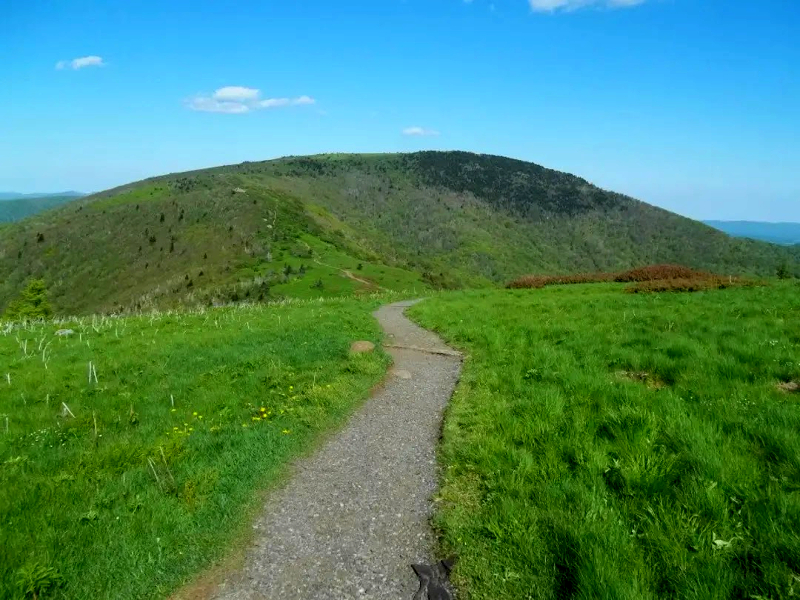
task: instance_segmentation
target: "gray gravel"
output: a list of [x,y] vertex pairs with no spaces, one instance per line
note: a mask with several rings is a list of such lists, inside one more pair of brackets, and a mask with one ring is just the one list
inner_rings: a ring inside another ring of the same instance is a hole
[[440,432],[442,413],[454,390],[461,368],[460,357],[429,353],[418,349],[445,351],[449,348],[433,334],[412,324],[402,313],[413,302],[403,302],[382,307],[374,314],[384,329],[395,364],[387,380],[340,431],[310,458],[299,461],[287,486],[272,494],[255,526],[257,531],[255,545],[249,551],[243,571],[228,577],[220,586],[215,598],[229,600],[278,599],[411,599],[419,586],[410,564],[419,562],[432,563],[433,536],[429,524],[437,481],[435,450]]

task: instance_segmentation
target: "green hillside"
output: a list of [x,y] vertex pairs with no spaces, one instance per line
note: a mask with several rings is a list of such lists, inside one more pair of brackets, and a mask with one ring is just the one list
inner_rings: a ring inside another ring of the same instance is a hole
[[394,155],[324,155],[255,162],[158,177],[89,196],[60,208],[0,229],[0,307],[5,306],[32,276],[46,279],[54,309],[61,314],[297,296],[336,296],[383,288],[398,289],[492,285],[526,273],[617,270],[643,264],[671,262],[726,273],[773,273],[783,263],[796,270],[800,251],[731,237],[704,225],[635,200],[597,188],[581,178],[517,160],[458,152],[426,152]]
[[9,222],[18,221],[32,215],[42,212],[73,200],[81,196],[80,194],[66,193],[62,195],[50,195],[39,197],[25,197],[0,201],[0,222]]

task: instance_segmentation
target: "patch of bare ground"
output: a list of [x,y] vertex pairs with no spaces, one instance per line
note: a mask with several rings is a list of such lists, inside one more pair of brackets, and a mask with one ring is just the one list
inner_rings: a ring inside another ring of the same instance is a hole
[[781,391],[785,393],[800,393],[800,382],[796,381],[789,381],[777,384],[777,388]]
[[652,389],[661,389],[667,387],[667,384],[656,376],[650,373],[643,371],[633,371],[621,370],[616,373],[616,376],[621,379],[642,383]]

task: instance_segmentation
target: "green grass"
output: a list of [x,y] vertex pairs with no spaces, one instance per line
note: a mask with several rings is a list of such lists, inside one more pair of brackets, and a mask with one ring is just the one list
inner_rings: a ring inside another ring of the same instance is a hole
[[145,185],[112,196],[97,200],[89,205],[92,210],[102,210],[128,204],[136,204],[144,202],[158,201],[169,195],[169,186]]
[[[25,580],[41,591],[52,585],[47,598],[161,598],[220,556],[241,536],[258,499],[258,492],[279,479],[288,460],[307,450],[327,430],[341,423],[383,374],[388,360],[382,353],[349,357],[349,343],[360,338],[379,342],[380,330],[370,314],[378,302],[368,299],[309,301],[115,319],[99,318],[0,329],[0,509],[0,598],[19,597]],[[60,338],[53,334],[65,326],[76,334]],[[98,382],[89,381],[89,362],[93,363]]]
[[685,294],[629,295],[613,284],[550,288],[542,290],[469,292],[438,296],[411,309],[412,316],[467,352],[464,373],[446,417],[440,458],[445,473],[436,520],[445,552],[455,552],[461,559],[454,574],[463,598],[697,598],[787,598],[800,593],[800,395],[779,391],[778,383],[800,379],[800,285],[786,281],[765,287]]

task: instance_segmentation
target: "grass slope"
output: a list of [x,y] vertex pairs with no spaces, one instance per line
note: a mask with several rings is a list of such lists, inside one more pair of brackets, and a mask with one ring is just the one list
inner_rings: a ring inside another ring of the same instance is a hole
[[79,198],[80,194],[65,194],[31,198],[26,197],[18,199],[12,199],[0,201],[0,222],[11,222],[18,221],[27,217],[37,214]]
[[[348,356],[349,343],[359,338],[379,342],[380,331],[371,314],[376,301],[349,299],[289,303],[115,319],[91,317],[76,321],[5,327],[0,336],[0,362],[3,366],[0,404],[0,598],[33,597],[49,588],[47,598],[161,598],[218,557],[241,531],[258,499],[254,492],[274,482],[289,459],[304,451],[326,430],[341,422],[382,376],[388,359],[382,353]],[[74,329],[73,336],[58,337],[53,334],[60,326]],[[90,362],[96,371],[96,381],[88,377]]]
[[800,380],[800,288],[795,282],[760,288],[742,288],[692,294],[630,295],[613,283],[527,291],[481,291],[443,295],[412,308],[409,314],[467,352],[463,375],[446,418],[440,457],[445,474],[437,518],[445,548],[461,557],[454,575],[464,598],[698,598],[783,598],[795,595],[800,584],[800,396],[778,390],[778,383]]
[[[22,222],[0,228],[0,306],[6,305],[31,277],[43,277],[50,287],[52,303],[59,313],[80,313],[152,306],[168,306],[286,295],[332,295],[381,287],[426,287],[489,286],[528,273],[607,271],[654,263],[679,263],[724,274],[744,272],[773,274],[780,264],[797,265],[800,251],[747,240],[735,239],[702,224],[594,186],[580,178],[514,159],[457,152],[423,152],[397,155],[321,155],[242,164],[154,178],[98,194]],[[340,257],[337,264],[308,253],[308,247],[325,247]],[[285,267],[300,268],[297,259],[310,271],[297,282]],[[360,264],[370,275],[360,282],[347,275]],[[340,270],[324,264],[347,265]]]

